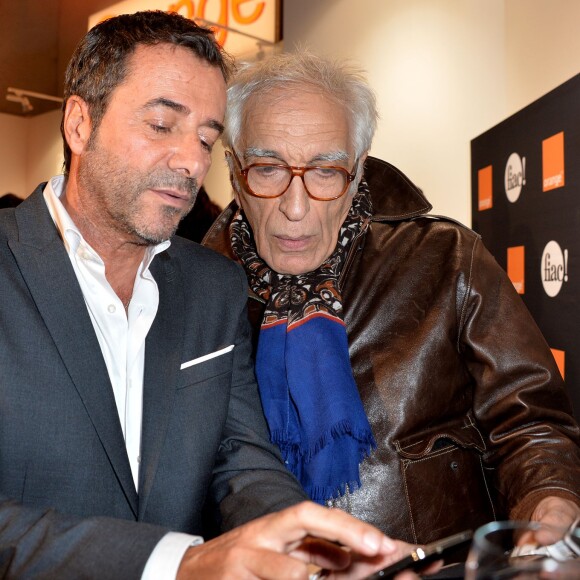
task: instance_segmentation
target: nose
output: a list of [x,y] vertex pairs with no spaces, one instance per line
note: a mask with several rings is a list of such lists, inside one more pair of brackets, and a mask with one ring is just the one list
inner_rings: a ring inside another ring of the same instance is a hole
[[289,221],[299,221],[303,219],[309,211],[310,199],[305,189],[304,184],[300,176],[294,176],[286,192],[280,198],[279,208]]
[[168,160],[168,167],[174,171],[197,179],[200,184],[208,171],[211,164],[211,158],[210,154],[197,135],[181,135],[175,137],[170,149]]

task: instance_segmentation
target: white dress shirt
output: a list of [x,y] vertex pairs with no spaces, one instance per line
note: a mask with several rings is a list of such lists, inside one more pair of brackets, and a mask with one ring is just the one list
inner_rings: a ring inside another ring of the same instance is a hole
[[[135,486],[138,492],[145,351],[145,339],[157,313],[159,301],[158,287],[149,269],[154,256],[171,246],[169,239],[154,246],[148,246],[136,276],[132,297],[127,310],[106,279],[104,262],[92,247],[84,239],[60,200],[65,190],[65,176],[59,175],[50,180],[43,193],[50,213],[60,233],[83,294],[85,301],[109,374]],[[203,541],[200,537],[172,532],[160,541],[150,556],[141,580],[173,579],[186,549]]]

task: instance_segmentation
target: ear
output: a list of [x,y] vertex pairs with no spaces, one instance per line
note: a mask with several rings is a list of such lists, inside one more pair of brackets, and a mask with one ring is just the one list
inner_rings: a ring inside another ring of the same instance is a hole
[[72,153],[79,156],[83,151],[90,137],[92,130],[92,126],[87,103],[80,96],[72,95],[67,101],[64,112],[63,122],[64,134]]
[[361,180],[363,176],[364,170],[364,165],[366,161],[366,159],[368,155],[368,151],[364,152],[359,159],[358,167],[357,168],[357,175],[358,177],[357,181],[357,185]]

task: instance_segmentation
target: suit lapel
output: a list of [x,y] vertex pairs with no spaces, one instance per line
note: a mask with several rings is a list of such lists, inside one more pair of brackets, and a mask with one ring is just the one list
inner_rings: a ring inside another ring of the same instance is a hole
[[185,317],[183,287],[179,270],[167,251],[156,256],[150,268],[159,288],[159,308],[146,340],[146,354],[144,378],[143,407],[139,493],[139,518],[143,518],[165,440],[175,396],[175,387],[181,362],[184,321]]
[[19,241],[10,240],[9,245],[40,313],[47,327],[107,454],[133,512],[137,515],[137,495],[133,481],[109,376],[79,285],[61,239],[46,207],[40,186],[31,196],[17,208],[16,215],[19,231]]

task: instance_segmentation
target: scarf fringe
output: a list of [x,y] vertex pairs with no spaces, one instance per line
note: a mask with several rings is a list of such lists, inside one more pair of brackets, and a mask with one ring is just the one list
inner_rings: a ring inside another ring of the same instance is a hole
[[338,487],[324,486],[317,486],[305,489],[307,493],[313,501],[324,506],[329,501],[337,499],[344,495],[348,492],[351,493],[361,488],[361,483],[359,479],[341,483]]
[[271,441],[279,446],[286,461],[289,457],[295,460],[301,459],[304,463],[308,463],[317,454],[330,443],[348,435],[356,439],[361,445],[359,451],[358,464],[369,456],[371,451],[377,447],[373,434],[369,431],[365,430],[354,430],[350,420],[346,419],[337,423],[325,432],[308,448],[304,449],[300,443],[289,443],[288,433],[283,430],[276,430],[271,433]]

